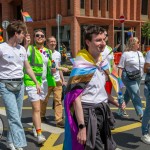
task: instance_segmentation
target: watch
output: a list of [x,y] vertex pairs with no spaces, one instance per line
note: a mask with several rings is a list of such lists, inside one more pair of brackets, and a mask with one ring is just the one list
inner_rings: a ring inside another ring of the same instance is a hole
[[86,128],[85,124],[79,124],[78,127],[79,129],[83,129],[85,126]]

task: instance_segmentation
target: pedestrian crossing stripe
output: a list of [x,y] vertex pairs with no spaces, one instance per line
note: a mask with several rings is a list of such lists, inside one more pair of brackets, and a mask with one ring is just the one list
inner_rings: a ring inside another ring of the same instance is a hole
[[51,134],[46,141],[43,146],[43,147],[40,148],[40,150],[62,150],[63,146],[63,144],[61,144],[54,146],[55,143],[58,139],[61,134]]

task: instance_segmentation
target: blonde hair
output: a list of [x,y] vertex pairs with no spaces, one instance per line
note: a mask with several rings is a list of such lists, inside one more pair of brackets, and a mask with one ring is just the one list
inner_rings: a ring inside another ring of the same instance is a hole
[[133,37],[129,38],[129,39],[126,45],[125,50],[125,51],[129,51],[133,49],[133,48],[136,43],[137,41],[138,43],[138,38],[136,37]]

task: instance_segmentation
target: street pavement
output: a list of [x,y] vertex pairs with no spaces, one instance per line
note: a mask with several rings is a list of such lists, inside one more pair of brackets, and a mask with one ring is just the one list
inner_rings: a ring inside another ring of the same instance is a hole
[[[62,150],[63,144],[64,133],[64,129],[58,128],[55,126],[54,115],[54,111],[52,108],[52,103],[53,97],[51,94],[47,110],[47,114],[46,115],[49,119],[49,123],[47,124],[42,123],[43,134],[46,136],[47,140],[44,144],[45,145],[41,146],[37,145],[37,143],[36,138],[33,137],[32,132],[32,119],[31,115],[32,115],[31,105],[29,101],[27,99],[27,95],[25,95],[24,98],[23,112],[22,119],[23,124],[25,131],[25,133],[27,138],[28,146],[24,149],[27,150]],[[116,119],[116,126],[115,130],[112,130],[113,136],[119,148],[123,150],[130,150],[134,149],[139,150],[148,150],[150,149],[150,145],[147,145],[143,143],[140,139],[141,135],[141,122],[140,124],[139,119],[136,115],[135,111],[131,102],[130,102],[126,109],[128,114],[129,114],[129,118],[120,118],[117,114],[117,108],[111,105],[110,104],[111,109],[113,112]],[[0,141],[0,150],[7,150],[6,141],[7,122],[6,117],[5,109],[1,99],[0,97],[0,114],[2,117],[4,121],[5,126],[5,130],[3,138]],[[143,84],[142,82],[141,89],[141,94],[143,106],[145,106],[145,99],[143,95]],[[112,95],[116,98],[116,93],[115,95],[114,91]]]

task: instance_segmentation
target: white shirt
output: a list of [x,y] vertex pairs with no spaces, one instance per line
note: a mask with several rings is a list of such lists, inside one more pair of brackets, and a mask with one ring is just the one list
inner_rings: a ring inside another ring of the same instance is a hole
[[[56,65],[56,68],[60,66],[59,65],[61,62],[61,55],[58,51],[54,50],[54,52],[52,54],[52,61],[53,59]],[[53,75],[55,79],[55,81],[60,81],[60,75],[59,70],[56,70],[56,74],[55,72]]]
[[[45,52],[44,48],[39,50],[40,51],[42,52],[40,52],[43,60],[43,67],[42,78],[43,80],[46,79],[47,72],[47,68],[49,57],[47,57],[46,53],[43,52]],[[31,56],[30,51],[28,48],[27,55],[30,56],[30,54]]]
[[[143,75],[143,69],[145,61],[143,55],[140,51],[136,52],[138,51],[126,51],[128,52],[124,52],[121,57],[118,67],[123,68],[125,68],[127,71],[132,72],[132,71],[139,70],[139,60],[140,58],[140,63],[141,75]],[[138,55],[139,53],[139,57]]]
[[[108,62],[108,65],[109,65],[109,71],[111,71],[111,66],[112,64],[111,63],[112,60],[114,60],[114,56],[113,53],[110,54],[109,53],[112,51],[108,47],[106,44],[104,51],[101,54],[102,55],[102,59],[104,60],[104,59],[107,59]],[[108,55],[109,54],[109,55]]]
[[24,47],[18,44],[16,47],[9,46],[5,41],[4,43],[0,44],[0,79],[10,79],[19,78],[23,78],[24,74],[23,72],[24,62],[27,61],[27,55],[26,51]]
[[100,71],[97,69],[93,76],[93,77],[83,92],[81,98],[81,102],[92,103],[97,104],[103,102],[107,102],[108,98],[104,85],[105,85],[105,75],[103,71]]

